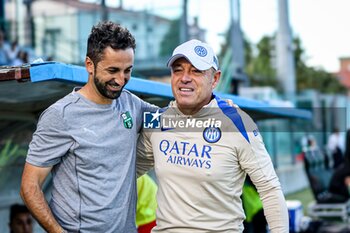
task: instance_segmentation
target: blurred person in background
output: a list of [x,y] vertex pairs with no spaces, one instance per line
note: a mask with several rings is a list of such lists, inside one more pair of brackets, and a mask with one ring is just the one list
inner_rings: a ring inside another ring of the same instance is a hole
[[[241,193],[247,173],[256,187],[262,201],[268,224],[272,233],[289,233],[288,211],[279,180],[275,172],[269,155],[265,147],[261,136],[254,121],[237,106],[232,107],[218,97],[214,95],[213,91],[220,79],[221,73],[216,56],[211,46],[198,40],[191,40],[177,46],[168,62],[168,66],[171,70],[171,83],[173,94],[175,98],[168,107],[162,110],[161,119],[165,119],[158,128],[143,129],[138,142],[138,154],[137,167],[139,172],[148,171],[150,162],[154,160],[155,171],[158,183],[157,202],[157,225],[152,229],[152,233],[163,232],[181,233],[186,232],[230,232],[239,233],[243,232],[244,211],[242,206]],[[181,127],[188,119],[192,122],[199,122],[198,127]],[[217,119],[221,122],[213,123],[206,127],[204,123],[210,119]],[[162,124],[171,120],[175,122],[171,126]],[[157,118],[160,112],[153,113],[153,119]]]
[[16,58],[12,63],[13,66],[19,66],[23,64],[27,64],[29,62],[28,57],[28,52],[24,50],[19,50]]
[[33,221],[34,221],[28,209],[25,205],[16,204],[12,204],[14,205],[11,205],[10,210],[9,225],[10,233],[32,233],[33,231]]
[[335,127],[332,132],[328,139],[327,146],[327,148],[333,160],[334,164],[333,168],[335,169],[336,168],[342,163],[343,158],[344,144],[344,140],[342,136],[340,134],[339,128]]
[[10,60],[8,54],[9,48],[7,43],[6,43],[4,34],[0,29],[0,66],[9,65],[10,65]]
[[349,189],[350,185],[350,129],[348,129],[346,133],[345,147],[345,151],[344,158],[340,163],[338,167],[335,169],[330,182],[329,188],[329,192],[341,195],[344,199],[344,201],[348,200],[350,197]]
[[8,51],[8,53],[9,63],[12,64],[18,56],[18,54],[20,50],[20,48],[19,48],[17,40],[16,40],[12,42]]

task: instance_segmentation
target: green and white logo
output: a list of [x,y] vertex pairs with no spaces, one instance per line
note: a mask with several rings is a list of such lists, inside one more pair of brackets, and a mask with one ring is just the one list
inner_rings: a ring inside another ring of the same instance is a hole
[[133,127],[133,121],[131,116],[129,112],[129,111],[126,112],[121,114],[121,116],[123,119],[123,123],[125,128],[130,129]]

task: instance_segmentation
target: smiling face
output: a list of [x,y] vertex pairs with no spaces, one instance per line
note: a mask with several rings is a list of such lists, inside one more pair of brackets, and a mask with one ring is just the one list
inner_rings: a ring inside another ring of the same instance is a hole
[[85,94],[89,99],[97,103],[102,104],[111,103],[113,99],[117,99],[120,95],[123,89],[126,84],[130,79],[134,60],[134,50],[130,48],[124,50],[122,49],[112,49],[111,47],[107,47],[103,52],[102,59],[95,65],[89,57],[87,57],[85,62],[86,68],[89,74],[89,81],[87,85],[89,90]]
[[216,86],[220,78],[221,72],[217,71],[212,68],[203,71],[199,70],[192,65],[189,61],[184,58],[180,58],[172,63],[171,69],[171,73],[172,79],[171,78],[172,91],[174,96],[176,100],[177,105],[181,112],[187,115],[192,115],[199,111],[202,107],[210,102],[212,95],[213,90]]

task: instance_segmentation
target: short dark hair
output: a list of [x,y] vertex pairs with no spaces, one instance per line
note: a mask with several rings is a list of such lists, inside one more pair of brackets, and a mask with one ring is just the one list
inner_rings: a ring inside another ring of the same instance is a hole
[[87,45],[87,56],[93,61],[95,66],[96,66],[98,62],[102,59],[104,49],[110,46],[111,48],[116,49],[120,49],[124,50],[130,48],[135,50],[136,46],[135,39],[129,31],[129,30],[123,27],[119,24],[114,23],[110,21],[103,21],[92,27],[91,32],[88,38]]
[[30,212],[26,206],[25,205],[17,204],[13,204],[12,206],[11,204],[10,211],[10,217],[9,221],[10,221],[9,223],[11,224],[15,217],[19,214],[24,213],[29,213],[30,215]]

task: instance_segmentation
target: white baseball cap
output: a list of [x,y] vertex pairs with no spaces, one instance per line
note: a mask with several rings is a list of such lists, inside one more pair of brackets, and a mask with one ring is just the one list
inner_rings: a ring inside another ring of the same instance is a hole
[[170,68],[173,62],[182,57],[186,58],[191,64],[199,70],[206,70],[212,67],[217,71],[219,67],[218,60],[211,46],[201,41],[194,39],[186,42],[182,44],[175,48],[171,57],[167,62],[167,66]]

